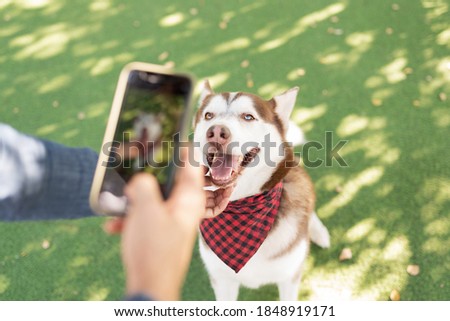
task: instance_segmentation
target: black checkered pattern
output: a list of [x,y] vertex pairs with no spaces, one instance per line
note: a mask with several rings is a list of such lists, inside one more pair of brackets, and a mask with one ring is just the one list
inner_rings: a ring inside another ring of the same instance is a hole
[[256,195],[230,202],[224,211],[219,215],[213,218],[205,219],[201,223],[200,228],[203,238],[207,244],[221,260],[237,273],[257,251],[267,236],[274,223],[280,204],[283,185],[280,181],[273,189]]

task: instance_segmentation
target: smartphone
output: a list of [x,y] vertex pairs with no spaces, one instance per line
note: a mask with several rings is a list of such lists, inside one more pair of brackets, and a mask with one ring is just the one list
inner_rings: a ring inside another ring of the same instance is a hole
[[90,203],[92,208],[96,213],[104,215],[125,215],[127,201],[123,191],[126,184],[136,172],[145,172],[153,174],[158,180],[162,194],[166,198],[170,195],[176,169],[175,163],[179,158],[179,153],[180,142],[186,142],[191,114],[191,98],[193,87],[193,78],[187,74],[178,74],[162,66],[138,62],[134,62],[125,66],[121,72],[116,90],[93,181],[90,196]]

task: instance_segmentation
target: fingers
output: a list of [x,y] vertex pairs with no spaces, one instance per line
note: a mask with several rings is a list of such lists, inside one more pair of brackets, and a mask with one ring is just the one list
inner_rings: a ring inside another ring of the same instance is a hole
[[124,219],[122,218],[117,218],[106,221],[105,224],[104,222],[103,228],[106,233],[112,235],[119,234],[122,232],[124,225]]
[[191,188],[200,189],[203,187],[204,180],[203,177],[203,167],[195,167],[189,162],[189,158],[188,149],[185,148],[180,150],[180,159],[182,163],[182,167],[179,170],[177,174],[177,183],[174,192],[178,192],[183,189],[188,188],[189,185]]
[[140,173],[133,176],[131,180],[127,185],[124,190],[125,195],[126,195],[131,206],[140,206],[145,204],[152,203],[157,204],[162,202],[163,200],[160,190],[159,185],[155,177],[149,174]]
[[203,171],[201,167],[194,167],[188,160],[189,158],[187,149],[181,149],[180,158],[182,162],[182,167],[178,169],[176,180],[176,183],[170,197],[170,201],[178,204],[178,206],[186,206],[187,211],[205,208],[204,207],[204,202],[205,202],[203,190],[204,180],[203,175]]
[[214,191],[205,191],[206,199],[206,205],[204,217],[206,218],[210,218],[218,215],[224,211],[229,202],[229,200],[233,190],[233,187],[229,187],[225,189],[221,189]]

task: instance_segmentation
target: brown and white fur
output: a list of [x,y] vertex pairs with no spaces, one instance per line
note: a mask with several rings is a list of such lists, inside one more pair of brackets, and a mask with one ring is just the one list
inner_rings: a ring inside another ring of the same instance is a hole
[[[280,208],[275,223],[264,242],[256,253],[237,274],[221,261],[206,244],[200,235],[200,253],[206,267],[217,300],[237,300],[240,285],[251,288],[256,288],[265,284],[274,283],[278,285],[280,300],[297,300],[302,272],[302,266],[308,254],[310,239],[322,247],[329,247],[330,241],[328,231],[314,212],[315,196],[313,185],[308,175],[303,168],[295,165],[292,147],[284,144],[288,135],[289,118],[295,104],[298,88],[294,88],[269,100],[265,100],[255,95],[241,92],[214,93],[208,82],[205,82],[194,123],[194,141],[200,144],[200,154],[207,154],[211,151],[203,147],[212,141],[227,146],[232,143],[239,147],[227,149],[227,153],[232,153],[234,159],[242,160],[247,152],[256,152],[251,150],[254,145],[242,151],[241,147],[247,142],[257,142],[259,162],[253,166],[234,166],[231,175],[214,178],[214,172],[210,171],[212,182],[219,188],[235,184],[231,197],[231,201],[260,193],[271,188],[282,179],[284,183]],[[270,141],[276,146],[266,150],[262,143],[266,134],[270,134]],[[206,166],[211,165],[211,160],[205,155],[201,155]],[[221,130],[216,129],[226,127],[226,135],[222,136]]]

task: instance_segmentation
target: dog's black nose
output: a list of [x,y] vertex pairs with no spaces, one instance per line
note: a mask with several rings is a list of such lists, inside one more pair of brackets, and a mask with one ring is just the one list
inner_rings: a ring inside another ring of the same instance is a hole
[[216,126],[212,126],[207,130],[206,135],[208,143],[209,142],[213,142],[218,143],[223,145],[229,142],[231,136],[231,132],[230,131],[227,127],[219,125],[214,125]]

